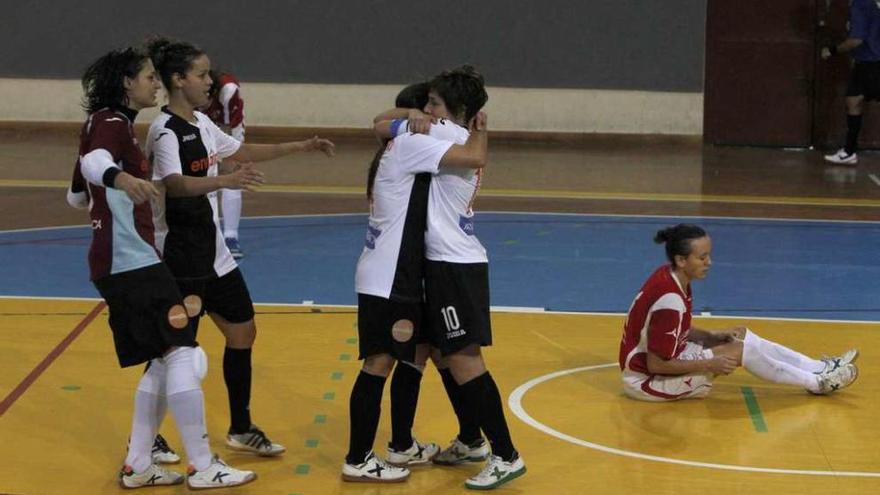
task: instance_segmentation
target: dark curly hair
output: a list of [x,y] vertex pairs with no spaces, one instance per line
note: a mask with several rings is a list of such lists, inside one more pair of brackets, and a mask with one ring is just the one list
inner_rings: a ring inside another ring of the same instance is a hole
[[464,65],[457,68],[445,71],[431,80],[429,84],[431,90],[435,92],[443,99],[448,110],[456,117],[463,116],[465,124],[470,121],[488,101],[488,95],[485,89],[484,77],[469,65]]
[[89,113],[93,113],[103,108],[112,107],[122,107],[128,105],[128,99],[124,85],[124,77],[135,78],[142,69],[145,63],[149,58],[145,51],[135,48],[130,47],[122,49],[113,50],[94,61],[85,71],[81,80],[84,93],[82,107]]
[[206,53],[202,50],[189,42],[171,40],[163,37],[157,37],[147,41],[147,50],[157,71],[160,75],[167,93],[172,92],[172,75],[177,74],[184,75],[192,66],[194,60]]

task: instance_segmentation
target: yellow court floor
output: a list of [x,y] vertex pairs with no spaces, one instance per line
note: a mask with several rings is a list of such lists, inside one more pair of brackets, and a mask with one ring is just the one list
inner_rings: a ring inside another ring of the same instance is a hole
[[[708,318],[697,318],[697,325],[711,329],[746,324],[762,336],[814,356],[860,347],[860,379],[850,388],[834,396],[818,397],[793,388],[764,383],[741,370],[717,380],[711,396],[706,400],[659,404],[635,402],[621,395],[616,358],[623,315],[494,312],[495,346],[486,350],[487,363],[508,403],[508,418],[514,441],[528,465],[528,474],[496,492],[530,494],[727,494],[867,494],[880,493],[880,433],[873,415],[880,408],[879,361],[874,350],[880,348],[880,324]],[[0,299],[0,401],[0,494],[101,494],[122,492],[114,476],[124,457],[134,389],[142,369],[118,369],[104,310],[93,300]],[[286,455],[272,460],[228,452],[222,442],[229,417],[221,371],[222,338],[209,321],[204,319],[199,337],[211,360],[205,387],[209,430],[214,449],[233,466],[256,470],[260,478],[250,485],[221,492],[248,494],[431,494],[464,493],[463,480],[481,466],[416,468],[408,483],[384,486],[343,483],[338,476],[348,440],[348,393],[358,370],[355,308],[257,305],[258,336],[254,357],[253,418],[274,440],[289,447]],[[418,439],[445,444],[458,431],[438,375],[429,366],[423,384],[415,430]],[[375,449],[381,453],[390,434],[387,399]],[[162,431],[174,447],[183,450],[169,414]],[[151,493],[185,493],[183,486],[145,490]],[[82,332],[63,350],[57,346],[79,328]]]

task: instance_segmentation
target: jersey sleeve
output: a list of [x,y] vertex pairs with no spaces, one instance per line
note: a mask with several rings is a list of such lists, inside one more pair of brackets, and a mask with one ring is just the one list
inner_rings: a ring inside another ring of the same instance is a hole
[[874,5],[868,5],[863,1],[855,0],[850,7],[851,11],[850,16],[849,37],[865,41],[870,35],[870,24],[871,12],[867,9],[874,8]]
[[151,157],[153,168],[153,180],[161,180],[170,175],[182,175],[183,171],[180,156],[178,139],[174,132],[168,129],[160,129],[155,134],[148,137],[151,141]]
[[205,117],[206,125],[208,130],[214,139],[217,146],[217,152],[220,159],[224,159],[236,153],[239,149],[242,143],[224,132],[216,125],[209,118]]
[[655,302],[650,311],[647,338],[647,349],[656,355],[667,360],[674,358],[679,345],[679,337],[682,332],[682,315],[685,310],[684,302],[678,294],[667,293]]
[[75,165],[69,188],[67,192],[67,201],[69,205],[75,208],[82,209],[87,208],[90,200],[86,182],[82,174],[79,161],[77,161]]
[[427,135],[406,133],[394,139],[394,147],[401,163],[408,171],[415,174],[425,172],[438,173],[440,162],[445,154],[454,143],[446,141],[439,140]]

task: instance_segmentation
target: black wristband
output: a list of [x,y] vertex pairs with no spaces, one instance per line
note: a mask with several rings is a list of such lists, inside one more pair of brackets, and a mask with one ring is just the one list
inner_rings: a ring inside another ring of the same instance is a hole
[[109,167],[105,172],[102,177],[102,181],[105,186],[109,188],[114,188],[114,183],[117,175],[123,171],[116,167]]

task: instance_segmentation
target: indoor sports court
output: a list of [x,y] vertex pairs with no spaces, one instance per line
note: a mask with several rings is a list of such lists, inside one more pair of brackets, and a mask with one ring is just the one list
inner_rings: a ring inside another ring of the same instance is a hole
[[[135,43],[156,30],[199,43],[238,74],[245,95],[249,142],[271,143],[320,135],[336,142],[336,157],[299,154],[258,164],[268,183],[244,196],[240,240],[246,256],[239,262],[255,304],[258,335],[254,349],[253,420],[288,449],[282,457],[264,458],[228,450],[224,444],[229,412],[222,371],[223,337],[209,319],[202,319],[197,339],[210,359],[204,389],[210,447],[232,466],[257,472],[258,481],[221,492],[278,495],[473,493],[462,486],[483,464],[414,467],[410,480],[400,484],[345,483],[339,478],[349,439],[349,394],[360,369],[354,272],[367,228],[366,174],[378,144],[369,129],[372,116],[388,107],[401,86],[468,60],[487,75],[490,157],[476,202],[476,234],[489,253],[494,344],[483,352],[502,395],[508,426],[529,472],[495,492],[525,494],[633,493],[660,494],[872,494],[880,487],[880,434],[874,416],[880,404],[880,294],[878,290],[880,217],[880,120],[866,119],[858,165],[829,165],[819,151],[843,140],[845,63],[823,66],[811,53],[830,39],[845,35],[846,1],[779,2],[762,16],[736,15],[736,2],[674,2],[660,10],[651,2],[565,2],[551,10],[527,2],[412,6],[405,12],[343,3],[242,6],[233,1],[217,2],[239,14],[234,27],[222,12],[160,0],[153,13],[123,20],[110,2],[95,0],[89,14],[51,4],[9,7],[16,21],[0,51],[0,90],[8,97],[0,114],[0,399],[0,495],[115,494],[131,426],[133,392],[144,368],[119,369],[104,304],[90,282],[86,257],[92,237],[88,214],[65,203],[83,119],[78,80],[84,63],[118,44]],[[712,265],[708,278],[694,283],[693,324],[711,330],[742,326],[815,358],[859,348],[858,381],[828,397],[760,380],[742,369],[717,379],[708,399],[651,404],[623,395],[617,357],[626,313],[645,278],[667,259],[652,239],[658,229],[682,222],[699,224],[712,236]],[[456,419],[435,368],[425,369],[413,434],[444,448],[457,433]],[[391,433],[387,384],[374,451],[383,455]],[[748,75],[749,53],[771,54],[779,64]],[[160,432],[181,455],[184,449],[169,412]],[[235,36],[219,40],[214,25],[252,35],[245,47]],[[134,125],[141,145],[155,110],[150,108]],[[127,28],[119,32],[83,33],[109,19]],[[181,485],[142,490],[166,494],[189,492]],[[634,29],[642,36],[617,40],[614,34]],[[73,41],[55,39],[60,24]],[[200,15],[210,21],[195,29],[191,20]],[[795,72],[794,81],[770,76]],[[400,25],[420,25],[416,35]],[[169,469],[184,473],[186,461]]]

